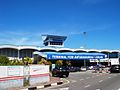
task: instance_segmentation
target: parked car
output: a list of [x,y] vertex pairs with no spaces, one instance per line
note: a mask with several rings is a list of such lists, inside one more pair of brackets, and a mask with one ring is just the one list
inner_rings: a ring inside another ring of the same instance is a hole
[[88,66],[87,69],[89,70],[93,70],[94,68],[94,66]]
[[87,69],[87,67],[85,66],[81,66],[81,71],[86,71]]
[[75,72],[80,71],[80,68],[78,67],[70,66],[69,69],[70,72]]
[[59,66],[55,67],[52,71],[52,76],[63,77],[63,76],[68,77],[69,75],[69,68],[65,66]]
[[111,65],[110,70],[109,68],[110,73],[119,72],[120,74],[120,65]]

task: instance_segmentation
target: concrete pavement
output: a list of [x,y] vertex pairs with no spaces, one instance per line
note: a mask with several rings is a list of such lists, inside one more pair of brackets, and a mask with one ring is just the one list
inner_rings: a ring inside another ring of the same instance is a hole
[[31,86],[22,87],[14,88],[10,88],[6,90],[33,90],[46,88],[51,86],[55,86],[63,84],[63,80],[59,79],[61,78],[55,77],[50,77],[50,81],[49,82],[39,83],[35,84]]
[[118,73],[114,74],[102,73],[92,73],[88,71],[89,72],[82,72],[70,73],[70,76],[67,78],[65,78],[71,82],[68,84],[67,84],[60,86],[47,89],[44,90],[119,90],[120,86],[119,84],[120,82],[120,74]]
[[[34,87],[30,86],[33,88],[27,87],[27,89],[25,88],[21,88],[25,90],[36,90],[38,86],[40,88],[37,90],[120,90],[120,84],[119,86],[120,80],[120,74],[118,73],[114,74],[104,73],[92,73],[92,71],[89,71],[85,72],[74,72],[69,74],[71,75],[67,78],[61,78],[51,77],[50,82],[39,84],[32,86]],[[60,83],[58,86],[56,82],[60,82],[61,81],[65,83]],[[44,85],[47,85],[44,87],[48,87],[49,88],[44,88],[43,84]],[[10,89],[13,90],[21,90],[19,89]]]

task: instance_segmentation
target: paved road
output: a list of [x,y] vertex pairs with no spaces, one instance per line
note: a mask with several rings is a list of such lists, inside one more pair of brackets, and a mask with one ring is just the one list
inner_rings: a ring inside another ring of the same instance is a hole
[[95,74],[87,72],[77,72],[75,73],[71,73],[69,77],[67,78],[66,79],[70,81],[69,83],[64,85],[50,88],[44,89],[45,90],[120,90],[120,75],[119,73],[113,74],[104,74],[106,73],[98,74],[100,73]]

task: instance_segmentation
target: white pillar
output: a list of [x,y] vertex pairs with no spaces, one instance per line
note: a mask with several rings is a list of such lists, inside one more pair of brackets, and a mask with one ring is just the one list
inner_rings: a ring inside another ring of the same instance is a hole
[[86,68],[86,60],[84,58],[84,65]]
[[110,62],[109,51],[108,54],[108,66],[110,66]]
[[18,61],[20,58],[20,50],[18,48]]

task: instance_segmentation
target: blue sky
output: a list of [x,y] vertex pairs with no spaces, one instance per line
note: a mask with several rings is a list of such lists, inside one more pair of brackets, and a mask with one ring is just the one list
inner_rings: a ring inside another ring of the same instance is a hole
[[[79,48],[85,46],[85,48],[106,49],[120,49],[120,36],[119,38],[120,32],[120,0],[0,0],[0,44],[4,44],[25,45],[32,45],[43,46],[42,41],[41,34],[49,34],[60,35],[64,35],[68,37],[65,43],[65,47],[75,48]],[[84,37],[83,32],[87,32],[87,33]]]

